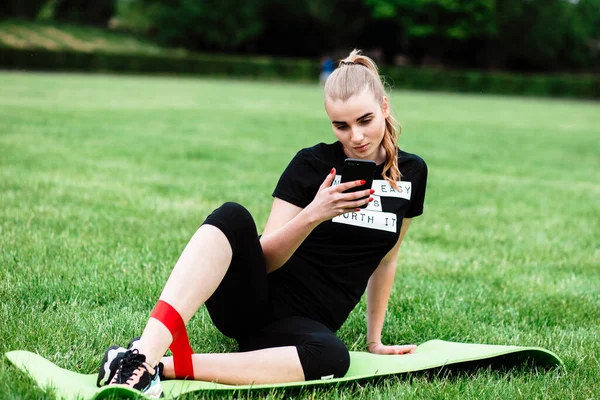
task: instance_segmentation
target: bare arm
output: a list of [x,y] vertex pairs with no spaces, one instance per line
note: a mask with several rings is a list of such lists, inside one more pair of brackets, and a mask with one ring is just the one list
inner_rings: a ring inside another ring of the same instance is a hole
[[402,354],[414,352],[416,346],[412,345],[398,346],[386,346],[381,343],[381,334],[387,309],[389,298],[394,282],[399,248],[404,237],[408,229],[412,219],[406,217],[402,222],[402,226],[398,240],[395,245],[382,260],[377,268],[369,280],[367,288],[367,347],[370,352],[381,354]]
[[310,215],[306,215],[306,210],[278,198],[274,198],[271,212],[261,239],[261,243],[267,266],[267,272],[269,273],[277,269],[285,263],[309,234],[319,223],[313,219],[310,219]]
[[341,184],[331,187],[335,175],[334,168],[319,188],[319,189],[313,201],[303,209],[278,198],[274,199],[273,206],[261,239],[261,243],[267,266],[267,272],[269,273],[279,268],[287,261],[313,229],[322,222],[345,213],[355,211],[357,207],[369,202],[369,198],[359,201],[360,197],[369,196],[371,190],[365,190],[352,193],[341,193],[353,187],[360,186],[360,180]]

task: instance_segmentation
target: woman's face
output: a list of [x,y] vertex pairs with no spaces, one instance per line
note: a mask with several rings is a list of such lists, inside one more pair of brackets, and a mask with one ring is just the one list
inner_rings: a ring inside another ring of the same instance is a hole
[[377,164],[385,163],[386,155],[382,143],[385,131],[385,120],[389,115],[388,99],[384,96],[380,103],[368,89],[361,93],[350,97],[346,101],[326,99],[325,108],[331,121],[334,133],[343,146],[345,154],[351,158],[374,160]]

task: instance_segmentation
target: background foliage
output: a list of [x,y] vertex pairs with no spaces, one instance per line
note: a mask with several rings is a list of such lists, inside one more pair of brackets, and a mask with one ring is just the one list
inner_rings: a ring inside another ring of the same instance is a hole
[[93,2],[82,2],[74,0],[7,0],[0,7],[0,15],[28,19],[41,18],[109,26],[143,33],[168,46],[178,46],[193,50],[308,57],[343,54],[351,47],[371,49],[380,62],[390,63],[398,62],[411,64],[524,71],[600,71],[600,0],[311,0],[292,2],[281,0],[174,0],[167,2],[155,0],[101,0]]

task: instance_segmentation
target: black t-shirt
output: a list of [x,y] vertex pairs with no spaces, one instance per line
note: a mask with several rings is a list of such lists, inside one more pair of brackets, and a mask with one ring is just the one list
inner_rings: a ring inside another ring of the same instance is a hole
[[[274,315],[278,317],[301,315],[320,321],[334,331],[338,330],[359,301],[366,288],[368,280],[386,254],[391,250],[398,240],[402,219],[422,215],[428,168],[422,158],[399,150],[399,167],[403,180],[398,182],[399,190],[395,190],[389,183],[382,178],[383,164],[377,166],[375,173],[373,201],[362,211],[345,214],[324,222],[315,228],[283,266],[268,275],[270,301]],[[282,174],[272,196],[303,208],[312,202],[320,186],[334,166],[338,174],[334,181],[334,185],[339,183],[346,156],[339,141],[332,144],[323,143],[299,151]]]

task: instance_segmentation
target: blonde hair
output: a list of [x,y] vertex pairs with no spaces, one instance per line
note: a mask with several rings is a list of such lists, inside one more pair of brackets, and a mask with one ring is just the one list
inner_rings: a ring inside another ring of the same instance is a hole
[[[325,99],[345,101],[353,95],[361,93],[367,88],[381,104],[386,93],[384,84],[379,74],[378,67],[372,59],[362,54],[360,50],[354,49],[346,58],[341,61],[335,71],[330,75],[325,84],[324,91]],[[397,143],[401,130],[399,123],[391,114],[385,120],[385,131],[382,143],[386,153],[386,161],[383,171],[383,176],[393,187],[397,189],[396,181],[401,179],[401,174],[398,165],[398,148]]]

